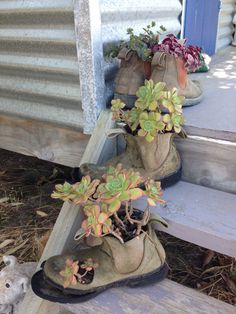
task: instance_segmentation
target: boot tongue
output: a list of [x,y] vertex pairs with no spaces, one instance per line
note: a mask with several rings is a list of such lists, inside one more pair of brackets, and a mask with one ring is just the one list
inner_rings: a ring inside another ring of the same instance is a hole
[[113,259],[114,265],[117,271],[121,274],[126,274],[137,270],[141,263],[143,259],[144,253],[144,244],[145,234],[141,234],[133,239],[128,241],[123,244],[117,239],[111,236],[104,237],[104,243],[102,249],[105,252]]

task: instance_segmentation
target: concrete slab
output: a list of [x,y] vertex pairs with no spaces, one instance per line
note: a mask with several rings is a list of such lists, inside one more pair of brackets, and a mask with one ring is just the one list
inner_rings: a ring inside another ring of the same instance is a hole
[[236,47],[230,46],[213,56],[210,66],[210,71],[206,73],[198,73],[190,75],[190,79],[196,79],[201,82],[204,92],[204,98],[202,102],[195,106],[186,108],[184,110],[186,121],[186,129],[188,133],[193,135],[213,137],[213,138],[236,141]]

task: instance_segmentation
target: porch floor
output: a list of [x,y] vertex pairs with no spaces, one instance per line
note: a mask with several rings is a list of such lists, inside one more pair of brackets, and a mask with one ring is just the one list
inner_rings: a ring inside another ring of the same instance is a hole
[[196,79],[200,81],[203,89],[204,97],[202,102],[195,106],[185,108],[184,111],[186,122],[186,128],[189,134],[203,136],[207,136],[220,139],[236,141],[236,63],[236,47],[230,46],[213,56],[210,65],[210,71],[206,73],[198,73],[190,75],[190,79]]

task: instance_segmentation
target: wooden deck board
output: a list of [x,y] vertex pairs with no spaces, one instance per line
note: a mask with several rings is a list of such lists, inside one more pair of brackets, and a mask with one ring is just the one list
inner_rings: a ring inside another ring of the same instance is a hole
[[[164,191],[163,198],[167,203],[165,207],[162,206],[152,207],[150,211],[157,212],[169,221],[169,228],[160,227],[160,229],[179,238],[230,256],[235,257],[236,253],[236,195],[220,191],[181,181]],[[143,209],[146,203],[145,199],[135,202],[135,207]]]
[[209,187],[236,194],[236,142],[226,141],[209,138],[194,136],[190,136],[186,139],[176,139],[176,143],[182,160],[182,180]]
[[72,305],[65,305],[64,308],[76,314],[140,314],[146,313],[149,314],[206,314],[235,314],[235,307],[215,299],[197,291],[169,280],[166,280],[157,284],[153,284],[149,286],[137,288],[117,288],[111,289],[99,295],[95,298],[83,303]]
[[74,128],[67,128],[59,125],[7,115],[0,114],[0,147],[5,149],[26,155],[37,157],[37,158],[72,167],[78,166],[90,138],[90,136],[83,134],[82,130]]

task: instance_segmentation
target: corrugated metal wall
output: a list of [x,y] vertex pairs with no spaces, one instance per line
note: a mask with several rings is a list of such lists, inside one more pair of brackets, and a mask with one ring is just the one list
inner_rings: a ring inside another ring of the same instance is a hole
[[[96,122],[96,116],[104,107],[104,101],[98,100],[95,96],[99,88],[98,94],[104,94],[104,85],[98,83],[95,75],[88,75],[88,72],[96,72],[96,66],[101,59],[102,51],[98,51],[99,45],[92,46],[91,52],[92,56],[89,60],[82,58],[84,43],[89,40],[93,43],[97,41],[104,44],[127,38],[126,29],[131,26],[137,31],[141,31],[143,27],[153,20],[159,25],[163,24],[167,28],[168,32],[179,33],[181,27],[179,18],[182,8],[179,0],[169,0],[165,2],[161,0],[87,0],[87,2],[75,0],[2,0],[0,4],[0,112],[44,121],[55,122],[63,125],[81,127],[85,126],[84,131],[90,134]],[[116,62],[108,63],[104,62],[106,87],[105,97],[107,100],[111,96],[114,76],[117,66]],[[81,9],[79,13],[87,23],[76,25],[76,34],[75,36],[74,3],[81,3]],[[91,88],[80,90],[79,73],[83,76],[83,86],[91,84]],[[83,34],[89,37],[82,40],[78,37]],[[84,90],[89,90],[93,92],[84,94]],[[101,33],[101,38],[96,34]],[[76,39],[78,45],[76,49]]]
[[[137,0],[100,0],[102,31],[102,39],[105,47],[109,42],[115,42],[121,39],[123,40],[127,39],[127,33],[126,31],[128,27],[132,27],[137,33],[142,31],[142,28],[154,20],[157,24],[157,30],[161,24],[167,28],[167,33],[172,33],[177,34],[181,32],[180,15],[182,10],[182,6],[179,0],[170,0],[166,1],[160,0],[147,0],[143,1]],[[117,66],[117,62],[105,62],[105,79],[107,88],[106,93],[107,98],[112,95],[113,87],[113,81]]]
[[221,0],[221,7],[219,15],[218,31],[217,38],[216,47],[216,51],[225,47],[229,45],[232,41],[232,35],[234,31],[233,23],[232,23],[235,10],[236,2],[236,0]]
[[65,125],[82,127],[82,116],[80,96],[79,75],[75,38],[73,8],[73,0],[7,0],[5,1],[0,1],[0,112],[64,124]]

